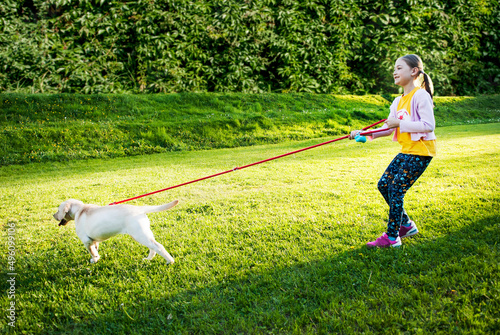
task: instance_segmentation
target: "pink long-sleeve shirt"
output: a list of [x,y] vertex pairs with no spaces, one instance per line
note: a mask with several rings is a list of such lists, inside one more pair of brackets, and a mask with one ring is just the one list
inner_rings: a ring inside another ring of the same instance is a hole
[[[422,138],[424,141],[435,140],[436,138],[434,131],[435,127],[435,121],[433,109],[433,102],[431,97],[425,89],[419,89],[414,95],[411,102],[410,120],[408,121],[401,120],[400,125],[400,132],[405,133],[410,133],[412,141],[418,141]],[[387,136],[394,132],[393,141],[397,141],[397,134],[393,131],[397,128],[388,128],[385,123],[381,128],[382,129],[387,128],[387,131],[382,131],[371,135],[372,138]],[[396,117],[396,113],[401,96],[398,96],[393,102],[390,108],[390,112],[389,117]]]

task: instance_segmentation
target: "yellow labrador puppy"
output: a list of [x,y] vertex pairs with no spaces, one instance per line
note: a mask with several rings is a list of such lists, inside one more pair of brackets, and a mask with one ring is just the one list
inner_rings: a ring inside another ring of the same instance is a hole
[[120,205],[98,206],[97,205],[85,204],[79,200],[69,199],[60,205],[57,212],[53,215],[56,220],[60,221],[59,225],[65,225],[71,220],[75,220],[75,225],[76,233],[92,256],[91,263],[97,262],[100,258],[98,251],[99,242],[103,241],[117,234],[129,234],[132,238],[150,249],[149,255],[146,259],[151,260],[158,253],[166,259],[167,264],[174,263],[174,259],[165,249],[160,243],[156,242],[153,234],[150,228],[150,222],[146,214],[168,210],[178,204],[178,200],[159,206],[142,206]]

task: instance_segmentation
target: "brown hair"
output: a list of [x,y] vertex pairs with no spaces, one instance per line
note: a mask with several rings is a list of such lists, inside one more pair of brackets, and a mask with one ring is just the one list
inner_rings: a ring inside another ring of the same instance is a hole
[[420,70],[419,75],[422,74],[423,76],[423,81],[421,87],[425,89],[430,95],[432,100],[433,96],[433,92],[434,90],[432,81],[430,77],[424,72],[423,67],[423,63],[420,57],[414,54],[410,54],[402,57],[400,58],[405,61],[410,68],[414,68],[416,67]]

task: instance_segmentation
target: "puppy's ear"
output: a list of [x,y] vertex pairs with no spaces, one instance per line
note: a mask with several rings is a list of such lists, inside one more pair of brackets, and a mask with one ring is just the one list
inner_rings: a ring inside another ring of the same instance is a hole
[[65,205],[63,212],[64,214],[63,218],[70,210],[72,205],[71,202],[68,201]]

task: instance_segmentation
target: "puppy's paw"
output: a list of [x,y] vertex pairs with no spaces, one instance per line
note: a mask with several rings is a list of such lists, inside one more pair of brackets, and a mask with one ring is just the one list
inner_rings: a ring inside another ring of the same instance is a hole
[[91,258],[90,262],[93,263],[91,264],[97,263],[100,258],[101,257],[97,257],[95,258]]

